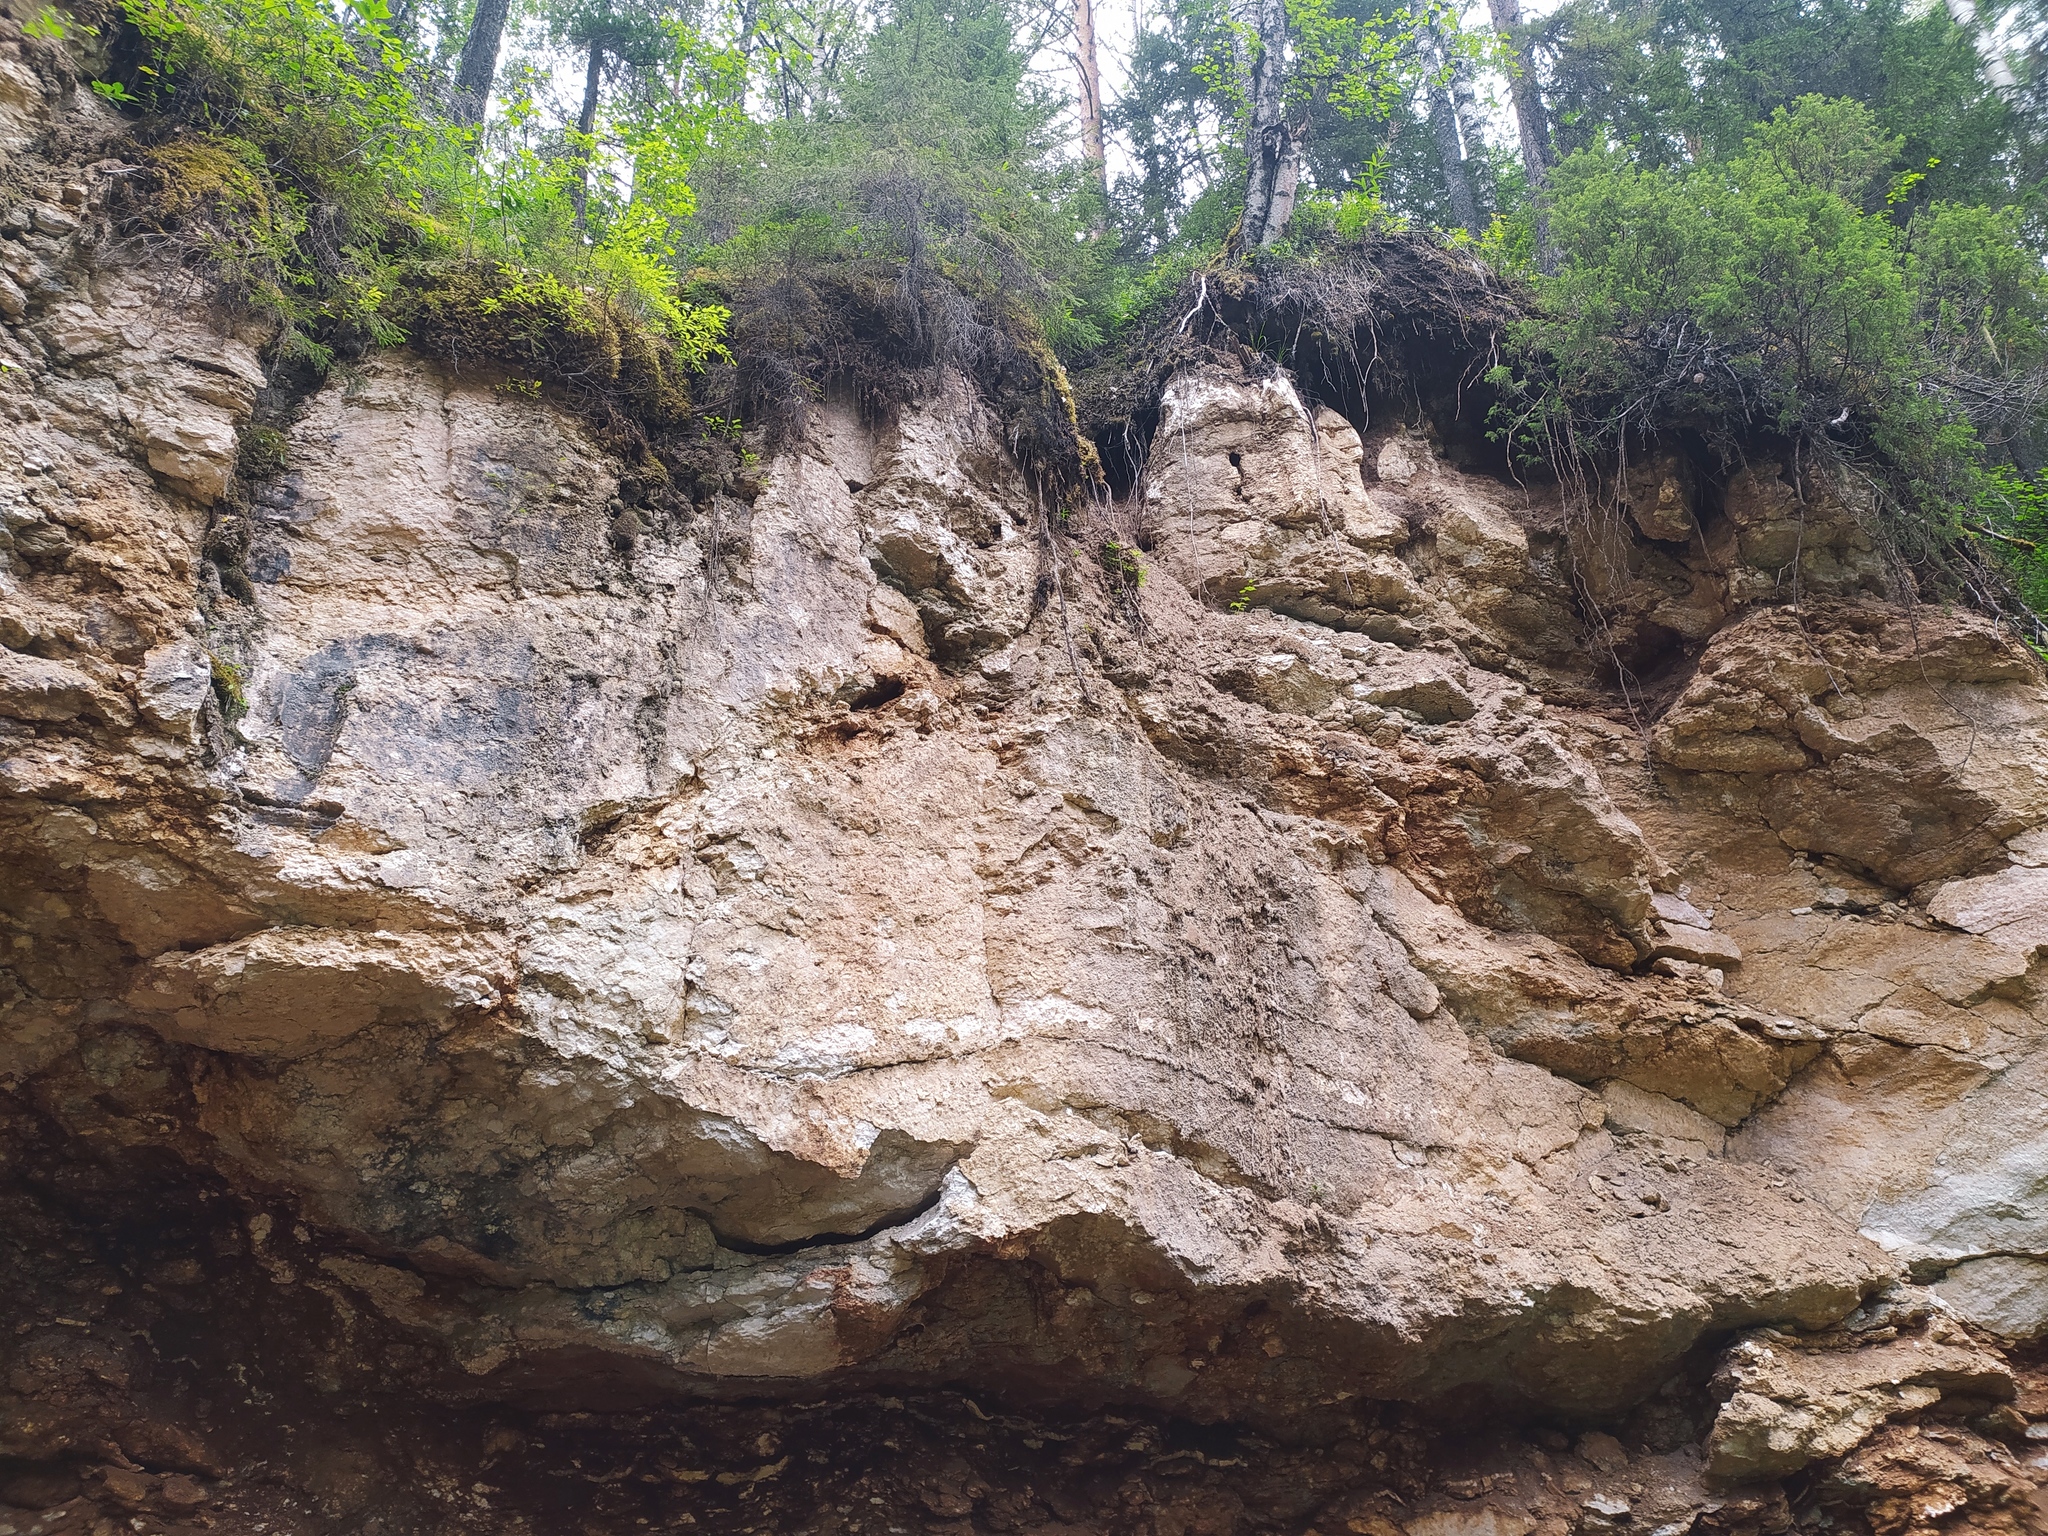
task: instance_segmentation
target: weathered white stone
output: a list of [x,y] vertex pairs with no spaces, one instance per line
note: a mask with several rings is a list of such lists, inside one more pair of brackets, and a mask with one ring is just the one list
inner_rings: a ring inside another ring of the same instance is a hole
[[237,446],[233,419],[219,408],[201,400],[165,400],[145,410],[138,421],[138,434],[149,464],[175,488],[202,505],[210,505],[222,495],[233,472]]
[[201,642],[187,636],[151,650],[145,658],[136,690],[142,714],[154,725],[172,735],[189,737],[202,713],[212,686],[211,660]]
[[83,718],[124,724],[133,714],[123,700],[80,667],[65,662],[0,648],[0,715],[28,721],[61,722]]
[[1998,1336],[2030,1340],[2048,1332],[2048,1261],[2008,1254],[1967,1261],[1955,1267],[1932,1288],[1965,1320]]
[[1652,958],[1669,957],[1700,965],[1724,968],[1739,965],[1742,959],[1741,947],[1729,935],[1674,922],[1665,922],[1662,934],[1653,939]]
[[1602,1091],[1607,1125],[1623,1132],[1647,1133],[1674,1141],[1693,1142],[1718,1155],[1726,1139],[1724,1129],[1711,1119],[1662,1094],[1649,1092],[1626,1081],[1616,1080],[1603,1085]]
[[500,1003],[505,959],[479,940],[447,941],[416,935],[276,928],[235,943],[160,957],[138,977],[126,1000],[172,1037],[211,1049],[272,1058],[291,1058],[328,1047],[373,1026],[416,1024],[470,1011],[486,1011]]
[[2016,865],[1995,875],[1944,883],[1928,903],[1928,914],[1938,921],[1972,934],[2003,933],[2006,929],[2019,928],[2022,942],[2048,943],[2048,870]]

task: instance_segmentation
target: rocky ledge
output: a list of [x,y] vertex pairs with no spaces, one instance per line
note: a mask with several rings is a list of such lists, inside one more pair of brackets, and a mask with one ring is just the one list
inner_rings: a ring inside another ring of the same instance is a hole
[[1149,466],[1124,498],[1050,518],[964,379],[880,422],[829,400],[740,495],[663,503],[571,413],[394,351],[347,369],[289,412],[287,450],[259,473],[238,437],[269,395],[261,335],[196,300],[191,280],[105,238],[119,134],[97,102],[64,97],[8,44],[0,101],[26,181],[0,212],[0,870],[0,1155],[6,1156],[0,1531],[750,1530],[1446,1536],[2040,1529],[2048,1470],[2048,1003],[2048,679],[2034,654],[1975,614],[1896,603],[1857,507],[1759,457],[1730,475],[1672,456],[1639,470],[1623,516],[1591,527],[1418,419],[1346,420],[1272,369],[1207,362],[1167,382]]

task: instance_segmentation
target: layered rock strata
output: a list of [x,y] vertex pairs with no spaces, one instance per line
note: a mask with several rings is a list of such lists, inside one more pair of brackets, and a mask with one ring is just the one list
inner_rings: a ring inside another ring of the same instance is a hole
[[2042,888],[2048,884],[2048,680],[2029,651],[1975,615],[1894,605],[1854,507],[1802,500],[1768,461],[1717,483],[1676,459],[1650,468],[1621,520],[1588,527],[1550,494],[1453,465],[1424,433],[1309,408],[1288,378],[1201,367],[1172,379],[1140,493],[1053,528],[964,380],[884,423],[827,405],[759,485],[617,534],[647,467],[621,465],[571,414],[393,351],[363,360],[292,413],[285,471],[251,479],[236,439],[267,388],[260,335],[193,303],[190,279],[108,246],[101,209],[121,166],[113,123],[55,99],[18,50],[0,69],[13,121],[107,140],[0,207],[5,574],[0,583],[0,903],[10,928],[0,1026],[15,1286],[0,1491],[19,1531],[103,1518],[236,1529],[633,1529],[635,1521],[768,1519],[775,1529],[1309,1530],[1438,1536],[1608,1530],[2035,1529],[2044,1315]]

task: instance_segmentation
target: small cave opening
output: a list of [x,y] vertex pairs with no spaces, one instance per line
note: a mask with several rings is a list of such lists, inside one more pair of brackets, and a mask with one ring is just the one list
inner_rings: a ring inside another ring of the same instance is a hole
[[905,695],[907,684],[902,677],[883,677],[850,700],[849,708],[856,711],[868,711],[877,710]]
[[1137,495],[1150,449],[1150,441],[1157,414],[1155,410],[1145,414],[1143,422],[1136,419],[1112,422],[1095,434],[1093,442],[1111,500],[1124,501]]

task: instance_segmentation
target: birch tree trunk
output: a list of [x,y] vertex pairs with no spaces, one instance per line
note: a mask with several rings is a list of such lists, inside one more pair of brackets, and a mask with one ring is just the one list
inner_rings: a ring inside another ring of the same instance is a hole
[[1449,94],[1442,85],[1429,88],[1429,119],[1448,190],[1452,212],[1457,224],[1476,240],[1481,233],[1475,196],[1463,155],[1458,128]]
[[1985,26],[1971,0],[1946,0],[1946,8],[1952,20],[1971,40],[1979,55],[1986,78],[1993,87],[2001,93],[2010,94],[2017,90],[2018,82],[2009,62],[1999,49],[1990,29]]
[[1470,59],[1452,48],[1450,59],[1451,67],[1450,94],[1454,113],[1468,161],[1474,158],[1475,147],[1483,143],[1482,118]]
[[1479,239],[1481,231],[1477,197],[1467,161],[1467,125],[1459,111],[1455,96],[1458,60],[1455,45],[1438,24],[1428,27],[1428,39],[1433,52],[1436,78],[1429,88],[1429,118],[1450,199],[1453,216],[1472,239]]
[[1299,175],[1299,147],[1283,113],[1287,27],[1285,0],[1259,0],[1256,27],[1259,51],[1251,72],[1251,109],[1246,148],[1249,171],[1240,239],[1247,250],[1271,246],[1282,234],[1293,210]]

